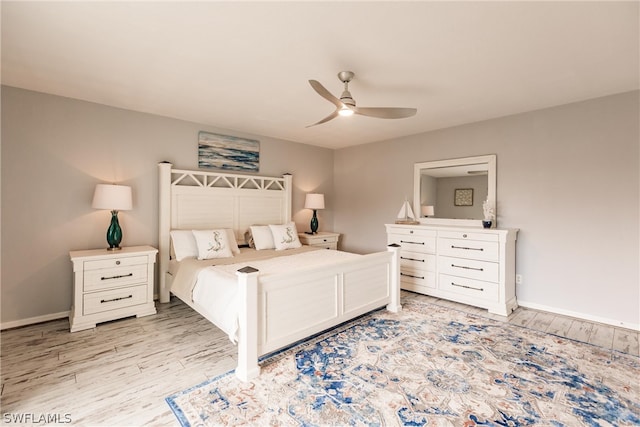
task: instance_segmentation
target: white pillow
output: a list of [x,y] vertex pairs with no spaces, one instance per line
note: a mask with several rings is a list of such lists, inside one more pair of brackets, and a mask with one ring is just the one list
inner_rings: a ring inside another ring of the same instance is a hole
[[276,250],[283,250],[297,248],[302,246],[299,240],[296,226],[294,222],[281,225],[268,225],[272,233],[274,243]]
[[226,230],[222,229],[215,230],[193,230],[192,232],[195,238],[198,250],[198,260],[220,258],[226,258],[233,257]]
[[250,228],[256,250],[272,249],[276,248],[275,247],[273,235],[269,226],[265,225],[266,226],[251,226]]
[[191,230],[171,230],[170,233],[172,241],[172,246],[176,261],[181,261],[186,258],[198,258],[198,250],[195,238]]
[[[195,237],[192,230],[171,230],[170,234],[171,236],[173,253],[177,261],[181,261],[186,258],[198,258],[198,249]],[[240,254],[240,250],[237,243],[233,229],[225,229],[230,248],[233,254]]]

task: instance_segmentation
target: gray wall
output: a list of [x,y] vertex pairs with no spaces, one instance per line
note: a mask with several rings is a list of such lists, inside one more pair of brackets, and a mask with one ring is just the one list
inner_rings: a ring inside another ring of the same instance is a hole
[[293,215],[301,231],[308,229],[311,211],[303,209],[305,192],[325,192],[327,209],[319,211],[320,230],[330,229],[333,221],[333,150],[214,128],[207,126],[9,87],[2,87],[2,131],[1,182],[2,226],[1,323],[53,315],[70,310],[72,296],[72,267],[68,254],[69,250],[107,247],[105,235],[110,217],[109,212],[91,209],[91,201],[95,185],[102,182],[114,182],[133,186],[134,208],[119,215],[124,235],[122,245],[157,245],[157,163],[167,160],[179,168],[197,169],[197,133],[202,130],[258,139],[261,143],[260,174],[274,176],[288,172],[294,174]]
[[639,174],[639,91],[631,92],[398,139],[337,150],[334,163],[335,199],[335,231],[343,233],[343,249],[358,252],[381,250],[386,244],[384,224],[393,221],[406,195],[412,195],[414,162],[419,162],[497,153],[497,199],[498,227],[519,228],[516,272],[523,275],[523,284],[517,287],[517,298],[525,305],[588,318],[630,325],[640,325],[639,228],[640,181]]

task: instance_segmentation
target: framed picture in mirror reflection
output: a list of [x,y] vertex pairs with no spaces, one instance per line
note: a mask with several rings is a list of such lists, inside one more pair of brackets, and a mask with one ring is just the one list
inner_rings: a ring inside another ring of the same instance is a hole
[[454,198],[454,206],[473,206],[473,188],[467,188],[465,189],[455,189]]

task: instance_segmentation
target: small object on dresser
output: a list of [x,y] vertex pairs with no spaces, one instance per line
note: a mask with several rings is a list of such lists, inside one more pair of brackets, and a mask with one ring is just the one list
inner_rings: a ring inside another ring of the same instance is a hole
[[493,206],[492,208],[488,199],[483,202],[483,210],[484,218],[482,222],[483,227],[486,229],[492,228],[491,227],[493,223],[492,222],[495,216]]
[[406,198],[399,212],[398,213],[397,218],[395,222],[397,224],[404,224],[415,225],[420,223],[416,220],[412,209],[407,199]]

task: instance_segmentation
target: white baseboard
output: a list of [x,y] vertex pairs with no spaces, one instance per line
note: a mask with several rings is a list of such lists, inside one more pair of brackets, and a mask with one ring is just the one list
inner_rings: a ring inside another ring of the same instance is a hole
[[13,328],[30,325],[38,323],[65,318],[69,318],[68,317],[71,312],[67,311],[66,312],[62,312],[39,316],[34,317],[20,320],[13,321],[0,323],[0,330],[10,329]]
[[640,331],[640,324],[636,324],[620,321],[620,320],[604,318],[583,313],[560,309],[559,308],[523,301],[518,298],[518,305],[522,307],[534,309],[572,317],[584,320],[605,324],[617,327],[620,327],[636,331]]

